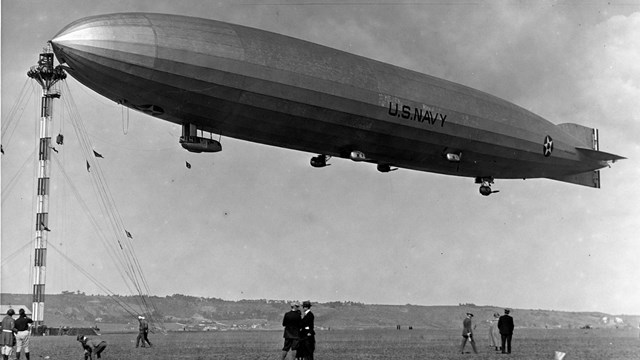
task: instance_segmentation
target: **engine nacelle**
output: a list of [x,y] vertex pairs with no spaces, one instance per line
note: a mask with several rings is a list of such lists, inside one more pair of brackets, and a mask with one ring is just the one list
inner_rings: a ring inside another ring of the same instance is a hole
[[379,172],[386,173],[388,172],[397,170],[399,168],[391,168],[391,166],[387,164],[378,164],[377,167],[377,169]]
[[447,153],[446,155],[446,159],[450,162],[454,162],[456,163],[461,161],[461,159],[462,153]]
[[364,153],[356,150],[357,151],[351,151],[350,156],[351,160],[358,162],[367,160],[367,159]]
[[311,166],[317,168],[328,166],[327,161],[328,157],[325,155],[318,155],[316,156],[311,158],[310,163]]
[[206,152],[218,152],[222,150],[221,144],[218,141],[211,139],[194,136],[184,136],[180,138],[180,143],[183,148],[191,152],[197,153]]

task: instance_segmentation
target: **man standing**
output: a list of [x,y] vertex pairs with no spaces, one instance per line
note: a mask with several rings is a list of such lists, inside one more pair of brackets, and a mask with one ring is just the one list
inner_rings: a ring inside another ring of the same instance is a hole
[[139,326],[139,333],[136,340],[136,349],[139,345],[140,341],[142,341],[142,348],[146,347],[145,342],[150,346],[148,347],[152,347],[152,345],[148,339],[148,334],[149,328],[148,323],[145,318],[144,316],[138,316]]
[[511,343],[514,327],[514,323],[513,319],[510,315],[510,310],[505,308],[504,313],[499,319],[498,324],[498,328],[501,335],[502,351],[503,355],[505,353],[511,354]]
[[473,332],[472,321],[473,313],[466,313],[466,317],[463,321],[463,330],[462,334],[463,338],[461,345],[460,352],[464,354],[464,348],[468,339],[475,354],[477,354],[477,350],[475,345],[475,341],[473,338]]
[[284,340],[284,345],[282,349],[282,360],[285,359],[289,350],[294,351],[298,350],[299,334],[301,326],[301,313],[299,308],[300,304],[294,301],[291,305],[291,310],[286,313],[285,314],[282,322],[282,326],[284,326],[284,332],[283,336]]
[[8,360],[10,355],[11,355],[14,344],[14,332],[16,331],[15,326],[15,322],[13,318],[15,312],[13,309],[9,309],[6,314],[2,321],[2,325],[1,346],[2,346],[1,351],[4,360]]
[[29,348],[30,332],[30,324],[34,322],[32,319],[26,316],[25,310],[22,307],[19,311],[19,318],[15,320],[16,336],[16,359],[19,360],[21,355],[22,349],[24,349],[25,356],[27,360],[31,359],[30,358]]
[[302,305],[304,314],[301,321],[300,338],[299,348],[297,352],[297,357],[306,360],[313,360],[313,354],[315,350],[315,342],[314,319],[314,314],[310,311],[311,305],[310,301],[304,301]]

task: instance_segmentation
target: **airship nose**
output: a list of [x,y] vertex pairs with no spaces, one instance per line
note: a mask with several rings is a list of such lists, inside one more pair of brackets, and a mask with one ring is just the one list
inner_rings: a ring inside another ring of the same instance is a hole
[[54,52],[60,63],[66,63],[72,67],[76,64],[90,62],[101,62],[107,59],[132,63],[148,63],[150,58],[154,58],[156,50],[156,39],[152,26],[147,18],[141,14],[111,14],[81,19],[68,25],[56,34],[51,42]]
[[66,63],[65,51],[67,46],[69,45],[69,40],[65,41],[65,36],[72,25],[69,25],[63,29],[55,35],[53,39],[49,41],[52,46],[54,53],[58,59],[59,63]]
[[50,42],[52,45],[53,50],[60,63],[64,63],[69,60],[67,57],[70,53],[79,51],[90,46],[92,42],[100,40],[100,28],[95,18],[86,18],[73,22],[65,27],[56,34]]
[[50,41],[53,51],[60,64],[63,64],[67,62],[65,56],[64,52],[64,48],[57,39],[58,38],[55,38],[51,40]]
[[64,63],[71,65],[70,61],[74,56],[80,53],[94,52],[91,48],[93,42],[100,41],[99,28],[95,22],[87,19],[83,19],[68,25],[58,32],[50,42],[52,46],[54,53],[61,64]]

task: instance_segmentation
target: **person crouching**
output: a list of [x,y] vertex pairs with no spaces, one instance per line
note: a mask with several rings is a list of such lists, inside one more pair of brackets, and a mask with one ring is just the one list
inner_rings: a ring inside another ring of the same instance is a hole
[[91,339],[86,336],[78,335],[77,339],[81,344],[84,350],[84,360],[92,360],[92,353],[95,353],[97,358],[99,359],[101,358],[101,354],[105,349],[107,345],[106,341],[96,338]]

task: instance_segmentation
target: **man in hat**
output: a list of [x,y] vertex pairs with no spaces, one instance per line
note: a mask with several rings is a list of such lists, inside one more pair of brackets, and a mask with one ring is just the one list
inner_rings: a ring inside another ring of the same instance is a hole
[[26,316],[25,310],[22,307],[19,311],[19,318],[15,320],[16,336],[16,359],[19,360],[23,349],[27,360],[31,359],[30,358],[29,348],[30,336],[30,324],[34,322],[32,319]]
[[463,339],[461,345],[460,352],[464,354],[464,348],[468,339],[472,347],[473,351],[477,354],[477,350],[475,345],[475,341],[473,337],[473,332],[472,319],[474,315],[471,313],[466,313],[466,317],[463,321],[463,329],[462,333]]
[[93,338],[91,339],[86,336],[78,335],[77,339],[81,344],[84,350],[84,360],[92,360],[92,355],[94,352],[99,360],[101,358],[101,354],[105,349],[107,344],[106,341],[102,340],[98,338]]
[[136,340],[136,348],[140,346],[139,345],[140,341],[142,341],[142,348],[146,347],[145,342],[150,346],[148,347],[152,347],[152,345],[148,339],[148,334],[149,328],[148,323],[144,316],[139,315],[141,316],[138,316],[139,326],[139,333]]
[[510,315],[509,316],[510,312],[509,308],[504,310],[504,315],[501,316],[498,321],[498,328],[501,335],[502,353],[511,353],[511,343],[514,327],[514,323],[513,319]]
[[289,350],[294,351],[298,350],[299,334],[301,326],[301,315],[300,306],[298,302],[292,302],[291,305],[291,310],[286,313],[285,314],[282,322],[282,326],[284,326],[284,332],[283,336],[284,340],[284,345],[282,349],[282,360],[284,360],[288,354]]
[[15,327],[15,322],[13,318],[15,312],[13,309],[9,309],[6,314],[2,321],[2,325],[1,346],[2,346],[1,351],[4,360],[8,360],[10,355],[11,355],[15,340],[14,334],[16,330]]
[[300,341],[299,346],[296,357],[305,360],[313,360],[313,354],[315,350],[315,342],[314,319],[314,314],[310,311],[311,305],[310,301],[304,301],[302,305],[303,310],[303,314],[301,322],[300,337]]

